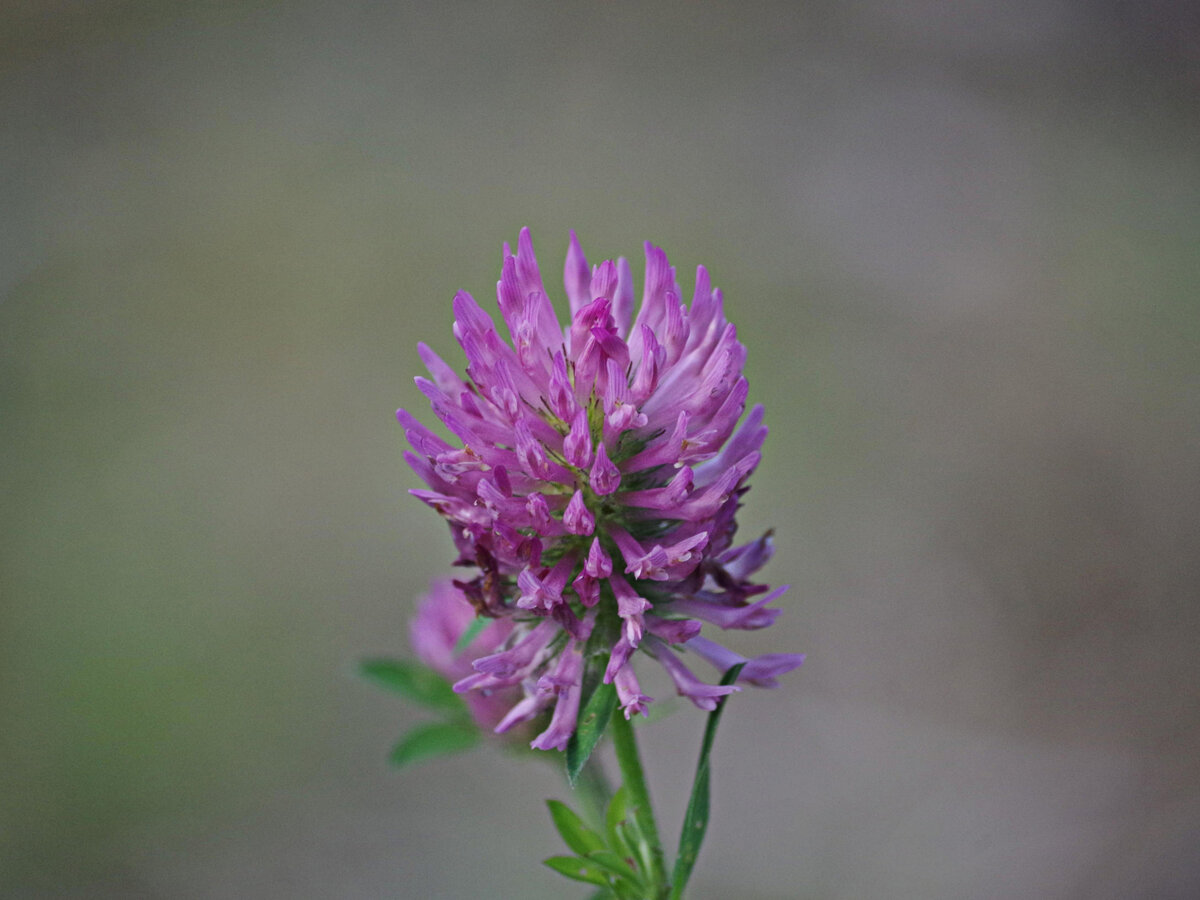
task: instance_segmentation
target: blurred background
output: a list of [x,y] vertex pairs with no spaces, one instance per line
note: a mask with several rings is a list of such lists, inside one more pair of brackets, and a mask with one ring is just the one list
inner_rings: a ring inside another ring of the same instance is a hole
[[[0,21],[0,894],[20,898],[552,898],[587,895],[537,863],[560,849],[542,799],[567,796],[555,772],[488,747],[397,774],[385,766],[390,744],[425,715],[353,677],[359,657],[405,653],[414,600],[453,556],[444,525],[412,497],[395,407],[427,411],[412,383],[422,339],[457,363],[449,301],[459,288],[492,305],[503,243],[528,224],[552,285],[575,227],[591,260],[628,254],[639,274],[643,239],[665,247],[689,296],[696,264],[708,266],[748,349],[752,400],[765,403],[772,433],[740,521],[746,537],[775,526],[779,551],[766,576],[793,585],[777,627],[729,640],[746,653],[805,650],[809,662],[778,691],[738,695],[716,744],[714,819],[694,881],[694,898],[1190,898],[1200,893],[1200,302],[1200,13],[1187,1],[632,3],[5,2]],[[641,732],[662,827],[673,846],[704,720],[690,708]]]

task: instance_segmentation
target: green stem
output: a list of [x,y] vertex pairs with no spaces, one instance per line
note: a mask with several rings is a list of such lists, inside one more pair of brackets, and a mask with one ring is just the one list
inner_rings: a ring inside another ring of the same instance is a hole
[[628,799],[628,803],[642,837],[648,846],[648,880],[652,891],[651,898],[665,897],[669,887],[665,865],[664,851],[660,840],[631,722],[619,713],[613,715],[610,726],[617,758]]

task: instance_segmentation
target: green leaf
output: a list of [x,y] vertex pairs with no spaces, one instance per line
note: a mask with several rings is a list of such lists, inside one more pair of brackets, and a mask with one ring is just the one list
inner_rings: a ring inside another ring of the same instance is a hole
[[655,854],[650,841],[640,827],[635,815],[617,826],[616,831],[623,846],[630,849],[623,855],[630,860],[635,861],[637,866],[652,879],[655,868]]
[[[682,898],[684,889],[693,869],[708,825],[710,790],[710,756],[718,724],[728,695],[719,700],[716,707],[709,715],[704,735],[692,791],[684,820],[676,863],[674,868],[671,900]],[[726,671],[720,682],[721,686],[733,684],[745,663],[739,663]]]
[[645,888],[641,878],[625,860],[610,850],[602,849],[592,851],[586,854],[586,858],[602,868],[616,878],[625,882],[632,887],[640,890]]
[[608,846],[614,855],[631,867],[635,863],[649,873],[651,862],[649,845],[639,828],[635,817],[629,813],[627,788],[623,785],[613,796],[606,811],[605,824]]
[[556,856],[543,860],[543,864],[570,879],[605,887],[609,887],[609,880],[603,869],[596,864],[587,860],[576,857],[566,856]]
[[585,856],[594,850],[602,850],[605,845],[603,839],[588,827],[578,815],[563,803],[555,800],[548,800],[547,804],[556,828],[566,844],[573,851],[581,856]]
[[626,818],[627,814],[627,790],[623,784],[613,795],[610,800],[605,814],[606,826],[610,830]]
[[568,781],[573,788],[581,770],[605,732],[617,701],[615,685],[600,683],[592,692],[579,716],[576,728],[567,745],[566,756]]
[[435,757],[464,751],[473,747],[480,741],[479,729],[472,724],[462,723],[438,723],[418,728],[408,733],[392,750],[389,760],[392,765],[402,767]]
[[494,620],[484,616],[477,616],[460,635],[455,644],[451,652],[452,656],[456,657],[467,649],[479,634]]
[[421,663],[405,660],[375,659],[361,662],[359,668],[360,674],[377,685],[400,694],[428,708],[449,716],[465,719],[469,717],[468,707],[462,697],[454,692],[449,682],[441,675]]
[[618,856],[630,859],[634,857],[632,846],[625,838],[623,825],[627,822],[627,794],[626,789],[623,785],[612,797],[606,810],[605,821],[608,845]]

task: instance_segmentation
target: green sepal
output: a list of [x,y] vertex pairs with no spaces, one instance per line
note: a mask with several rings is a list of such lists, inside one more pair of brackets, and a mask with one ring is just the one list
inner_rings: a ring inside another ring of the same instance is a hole
[[[715,708],[709,715],[704,734],[692,790],[684,820],[672,881],[671,900],[682,898],[685,887],[693,869],[708,825],[710,792],[710,756],[720,718],[728,695],[719,699]],[[745,664],[740,663],[727,670],[720,681],[721,686],[733,684]]]
[[603,850],[605,846],[603,838],[587,827],[579,815],[558,800],[548,800],[547,804],[555,826],[559,834],[570,849],[581,856],[585,856],[594,851]]
[[405,767],[435,757],[465,751],[475,746],[480,741],[480,734],[477,727],[468,723],[450,722],[452,723],[438,723],[420,727],[411,731],[400,740],[393,749],[388,762],[397,767]]
[[399,694],[430,709],[455,718],[469,718],[469,710],[463,698],[454,692],[450,683],[441,675],[423,664],[408,660],[387,659],[363,660],[358,667],[360,675],[379,686]]
[[601,683],[596,685],[579,715],[576,729],[569,740],[566,751],[566,771],[569,784],[574,787],[584,765],[603,736],[617,702],[615,685]]
[[543,864],[570,879],[609,888],[609,879],[602,868],[597,864],[588,860],[570,856],[555,856],[543,860]]

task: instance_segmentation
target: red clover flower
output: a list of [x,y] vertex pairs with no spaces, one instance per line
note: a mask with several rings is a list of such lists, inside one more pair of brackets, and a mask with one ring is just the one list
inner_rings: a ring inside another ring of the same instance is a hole
[[745,661],[738,680],[766,688],[804,660],[800,654],[771,654],[748,661],[699,634],[703,622],[725,629],[759,629],[771,624],[781,611],[768,605],[781,594],[749,579],[772,555],[771,535],[734,547],[735,516],[766,433],[761,406],[754,406],[741,424],[749,387],[742,373],[746,353],[703,266],[697,270],[692,303],[686,306],[664,251],[647,243],[641,306],[634,316],[634,283],[625,258],[589,266],[573,232],[563,274],[571,321],[561,326],[542,282],[528,229],[522,229],[515,256],[506,244],[497,299],[512,342],[502,340],[490,318],[465,291],[454,297],[454,333],[467,358],[465,379],[422,343],[418,349],[431,377],[415,381],[457,443],[447,442],[402,409],[397,414],[413,449],[404,456],[428,488],[411,492],[447,519],[459,554],[456,564],[476,568],[476,577],[455,582],[477,614],[505,623],[496,643],[454,687],[492,697],[516,688],[521,693],[495,727],[500,733],[553,707],[549,725],[531,744],[538,749],[563,749],[575,729],[586,672],[592,660],[614,686],[626,718],[643,711],[651,699],[643,694],[631,662],[640,649],[663,665],[681,694],[706,711],[738,685],[707,685],[684,663],[679,650],[693,653],[722,671]]

